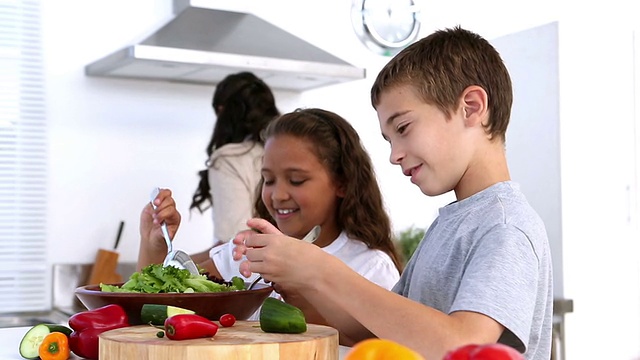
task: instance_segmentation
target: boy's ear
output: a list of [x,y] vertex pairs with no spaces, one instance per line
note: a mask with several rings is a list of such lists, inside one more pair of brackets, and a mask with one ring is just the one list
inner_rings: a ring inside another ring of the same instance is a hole
[[462,109],[465,122],[466,125],[471,127],[477,124],[482,124],[487,121],[488,111],[488,96],[485,90],[479,86],[473,85],[466,88],[463,92],[461,97],[462,99]]

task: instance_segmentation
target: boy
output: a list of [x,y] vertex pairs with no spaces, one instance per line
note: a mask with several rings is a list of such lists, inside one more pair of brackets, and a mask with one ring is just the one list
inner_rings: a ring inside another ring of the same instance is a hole
[[285,291],[294,291],[305,297],[344,337],[357,341],[370,337],[388,338],[414,349],[428,359],[440,359],[450,350],[469,343],[503,343],[518,349],[529,360],[550,359],[553,291],[550,251],[544,225],[509,175],[504,146],[512,99],[511,81],[508,72],[496,50],[484,38],[458,27],[436,32],[404,49],[381,70],[371,90],[372,103],[377,112],[383,137],[391,144],[390,162],[401,166],[403,173],[429,197],[454,191],[457,201],[442,208],[392,291],[385,290],[365,280],[335,259],[320,252],[298,248],[306,245],[283,236],[263,220],[251,219],[247,225],[265,234],[243,233],[234,238],[237,259],[244,253],[248,259],[241,266],[244,276],[256,271]]

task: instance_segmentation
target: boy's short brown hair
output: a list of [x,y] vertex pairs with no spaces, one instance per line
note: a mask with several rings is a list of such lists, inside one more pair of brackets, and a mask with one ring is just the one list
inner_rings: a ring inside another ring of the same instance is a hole
[[472,85],[477,85],[483,88],[488,94],[489,119],[485,130],[494,138],[504,140],[509,121],[513,95],[510,76],[497,50],[486,40],[480,36],[458,26],[450,29],[440,30],[410,45],[395,56],[379,73],[371,89],[371,99],[374,109],[379,103],[381,94],[390,88],[397,86],[411,85],[425,102],[436,106],[448,116],[456,107],[463,90]]

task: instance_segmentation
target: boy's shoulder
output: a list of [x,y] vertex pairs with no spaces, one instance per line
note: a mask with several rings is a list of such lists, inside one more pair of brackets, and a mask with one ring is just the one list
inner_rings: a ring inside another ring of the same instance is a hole
[[522,202],[527,203],[526,198],[520,189],[520,185],[516,182],[510,180],[506,181],[498,182],[458,202],[450,204],[459,206],[461,208],[472,208],[480,206],[486,206],[497,203],[512,203],[521,205]]
[[535,210],[528,202],[518,183],[511,181],[503,181],[495,184],[461,201],[448,205],[441,210],[440,214],[446,217],[451,216],[464,215],[471,224],[475,221],[478,225],[492,226],[500,224],[507,225],[511,224],[517,227],[543,227],[541,219]]
[[479,227],[484,227],[486,231],[491,231],[490,227],[507,228],[517,229],[518,232],[524,234],[532,243],[536,243],[535,247],[543,245],[547,241],[546,230],[543,221],[537,212],[530,204],[527,200],[525,194],[521,191],[518,183],[512,181],[500,182],[480,193],[476,204],[477,208],[473,212],[476,219],[475,225]]

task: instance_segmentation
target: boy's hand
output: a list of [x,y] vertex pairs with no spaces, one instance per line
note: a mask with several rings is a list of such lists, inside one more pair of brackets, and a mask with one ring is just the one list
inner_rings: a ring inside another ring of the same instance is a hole
[[251,219],[246,223],[253,231],[245,232],[235,237],[233,241],[236,246],[234,250],[234,259],[239,260],[246,255],[246,260],[241,263],[239,269],[241,274],[246,277],[250,277],[252,273],[259,273],[265,281],[278,284],[282,290],[291,291],[300,291],[314,284],[315,278],[323,276],[320,271],[333,257],[317,246],[283,234],[268,221],[261,219]]
[[[246,251],[248,247],[246,244],[246,240],[255,234],[275,234],[282,235],[282,233],[274,226],[269,222],[263,219],[254,218],[247,221],[247,226],[254,230],[245,230],[238,233],[232,241],[235,246],[232,253],[235,261],[241,260],[244,255],[246,255]],[[242,275],[248,278],[252,273],[249,269],[249,265],[245,262],[243,262],[240,267],[240,271]]]

